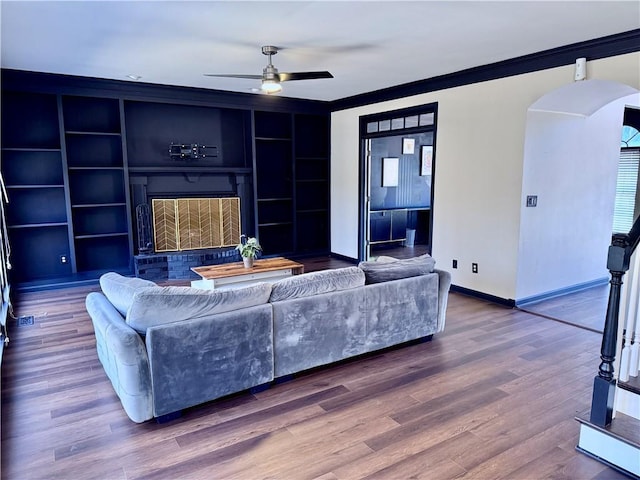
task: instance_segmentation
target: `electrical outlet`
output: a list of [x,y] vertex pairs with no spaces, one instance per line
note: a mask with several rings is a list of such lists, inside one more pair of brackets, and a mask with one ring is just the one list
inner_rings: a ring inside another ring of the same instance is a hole
[[67,264],[68,262],[68,257],[65,255],[60,255],[60,263],[63,264]]
[[457,269],[458,267],[458,262],[455,258],[452,263],[452,267],[453,269]]
[[478,273],[478,264],[476,263],[472,263],[472,273]]

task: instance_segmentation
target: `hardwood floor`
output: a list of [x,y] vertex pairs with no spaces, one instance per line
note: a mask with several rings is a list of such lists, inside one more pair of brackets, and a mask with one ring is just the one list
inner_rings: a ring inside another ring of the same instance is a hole
[[537,314],[595,331],[599,333],[603,332],[606,313],[609,290],[609,284],[592,287],[587,289],[561,296],[525,305],[519,308],[525,311]]
[[181,418],[165,424],[135,424],[126,417],[97,358],[91,323],[83,305],[86,294],[98,286],[22,294],[15,302],[16,315],[34,315],[34,326],[11,328],[11,342],[2,365],[2,479],[138,479],[142,478],[247,479],[390,479],[427,478],[433,480],[456,478],[485,479],[616,479],[625,477],[575,450],[579,428],[574,416],[587,410],[599,359],[600,334],[457,294],[450,294],[446,330],[429,342],[409,345],[309,372],[256,394],[244,393],[186,410]]

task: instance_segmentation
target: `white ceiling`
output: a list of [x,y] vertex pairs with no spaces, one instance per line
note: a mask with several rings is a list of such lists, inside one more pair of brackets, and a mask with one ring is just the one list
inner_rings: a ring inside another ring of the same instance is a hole
[[1,0],[1,66],[5,68],[124,80],[131,74],[141,76],[140,82],[218,89],[248,93],[260,81],[206,77],[202,73],[260,74],[268,59],[260,51],[262,44],[285,47],[272,60],[279,71],[329,70],[336,78],[283,83],[282,96],[323,100],[333,100],[458,71],[574,43],[640,28],[640,1],[311,1],[11,1]]

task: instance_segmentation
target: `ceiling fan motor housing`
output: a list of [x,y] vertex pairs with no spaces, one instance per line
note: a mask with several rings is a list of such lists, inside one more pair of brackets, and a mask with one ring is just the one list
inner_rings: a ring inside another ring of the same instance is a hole
[[268,64],[263,70],[263,80],[273,80],[278,81],[280,80],[278,72],[278,69],[271,64]]
[[278,47],[272,46],[263,46],[262,49],[262,53],[265,55],[274,55],[278,53]]

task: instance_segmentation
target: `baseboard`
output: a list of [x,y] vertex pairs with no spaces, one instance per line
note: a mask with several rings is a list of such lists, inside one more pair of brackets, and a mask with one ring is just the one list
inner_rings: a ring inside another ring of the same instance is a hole
[[359,263],[358,259],[339,254],[332,252],[331,251],[330,256],[331,257],[340,260],[353,263],[353,264],[357,264]]
[[455,285],[451,285],[450,289],[451,291],[484,300],[504,306],[512,308],[516,305],[514,299],[507,299],[488,294],[470,289],[462,287]]
[[621,387],[619,382],[617,383],[615,397],[615,411],[626,415],[636,419],[636,420],[640,420],[640,395],[634,393]]
[[609,277],[604,277],[602,278],[587,282],[576,284],[558,289],[516,300],[515,305],[519,307],[545,300],[548,300],[557,297],[599,286],[609,283]]
[[[600,427],[581,417],[576,417],[580,425],[580,431],[579,442],[576,449],[581,452],[633,478],[640,478],[640,451],[636,442],[625,437],[616,431],[615,425],[618,420],[635,422],[631,419],[615,418],[609,427]],[[636,423],[632,423],[631,430],[628,425],[620,431],[631,431],[637,428]]]
[[578,445],[575,447],[576,451],[577,451],[611,468],[632,479],[638,479],[639,477],[626,470],[623,469],[607,460],[607,459],[603,458],[584,449]]
[[50,281],[37,281],[17,284],[15,290],[18,292],[30,292],[61,289],[73,287],[93,285],[99,285],[99,278],[91,279],[82,279],[74,280],[69,277],[61,280],[57,279]]

